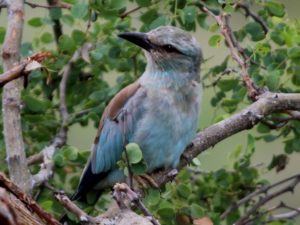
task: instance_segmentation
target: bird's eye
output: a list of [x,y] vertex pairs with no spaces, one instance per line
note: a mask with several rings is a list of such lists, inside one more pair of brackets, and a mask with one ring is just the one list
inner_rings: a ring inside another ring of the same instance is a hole
[[172,52],[182,53],[180,51],[173,46],[169,44],[167,45],[162,46],[162,48],[166,51],[171,53]]

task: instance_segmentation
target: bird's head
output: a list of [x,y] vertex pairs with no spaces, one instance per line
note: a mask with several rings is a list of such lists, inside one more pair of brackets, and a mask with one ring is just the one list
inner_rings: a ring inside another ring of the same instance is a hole
[[119,34],[119,38],[120,37],[129,41],[139,46],[145,50],[145,54],[147,59],[147,69],[153,70],[170,71],[174,71],[193,74],[198,74],[199,67],[201,58],[202,58],[201,49],[198,43],[194,37],[189,33],[179,28],[171,26],[161,26],[147,33],[137,32],[127,32]]

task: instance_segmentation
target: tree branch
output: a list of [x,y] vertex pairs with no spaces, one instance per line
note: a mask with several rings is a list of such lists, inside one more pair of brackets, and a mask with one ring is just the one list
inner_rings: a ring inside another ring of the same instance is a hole
[[[230,117],[211,126],[198,133],[190,146],[184,151],[184,157],[181,158],[179,166],[177,167],[178,171],[191,162],[193,158],[194,158],[207,149],[214,146],[221,141],[241,131],[250,129],[268,115],[269,115],[275,112],[281,112],[287,110],[300,110],[300,94],[285,93],[275,93],[267,92],[258,96],[258,100],[246,108]],[[172,169],[167,169],[162,171],[154,172],[152,175],[157,184],[161,186],[174,178]]]
[[[20,113],[21,101],[20,97],[22,85],[22,80],[18,79],[6,84],[4,87],[2,98],[3,123],[4,129],[4,136],[6,148],[7,159],[9,172],[11,179],[27,193],[31,192],[30,174],[27,165],[25,153],[25,149],[23,139]],[[3,65],[4,71],[6,72],[12,69],[15,65],[19,63],[21,41],[23,28],[24,6],[23,0],[12,0],[7,2],[8,18],[7,17],[8,24],[2,51]]]
[[69,10],[71,9],[71,5],[69,5],[65,3],[61,3],[61,2],[57,0],[55,2],[57,3],[53,4],[45,5],[34,3],[30,3],[32,2],[25,1],[25,5],[26,4],[32,8],[43,8],[47,9],[56,8],[68,9]]
[[238,208],[242,205],[246,203],[253,198],[266,193],[272,189],[277,187],[285,183],[295,179],[299,179],[300,178],[300,174],[299,174],[286,178],[271,185],[267,185],[260,188],[244,197],[234,204],[229,207],[221,216],[221,219],[223,219],[227,217],[231,212]]
[[229,15],[222,13],[220,15],[216,15],[210,10],[206,7],[203,7],[203,10],[208,14],[214,18],[220,27],[221,33],[224,37],[226,42],[228,45],[232,58],[238,63],[241,68],[243,81],[248,91],[248,95],[252,100],[256,100],[256,96],[257,96],[262,93],[262,89],[261,91],[254,83],[251,79],[248,70],[249,65],[248,65],[247,61],[247,57],[244,53],[244,51],[238,43],[233,33],[229,24]]
[[[32,156],[28,159],[27,164],[31,164],[42,159],[43,159],[43,163],[41,165],[41,169],[38,173],[33,176],[33,181],[32,183],[33,187],[37,187],[49,179],[53,174],[53,166],[54,166],[52,158],[57,148],[61,147],[66,143],[69,121],[69,114],[67,108],[66,101],[67,83],[75,62],[81,57],[82,48],[86,48],[86,45],[83,45],[82,47],[76,50],[64,69],[61,81],[59,85],[59,108],[61,120],[61,125],[60,129],[58,133],[51,144],[45,148],[39,153],[36,155]],[[88,46],[91,48],[93,46]]]
[[30,210],[38,215],[40,219],[44,220],[47,224],[52,225],[61,225],[55,218],[48,213],[43,210],[30,196],[25,193],[17,186],[11,181],[4,176],[4,174],[0,173],[0,187],[2,187],[12,194],[18,199]]
[[250,10],[249,5],[246,4],[241,2],[239,2],[235,4],[235,8],[240,8],[244,10],[246,14],[245,15],[246,17],[249,16],[255,21],[259,24],[261,25],[262,29],[263,29],[265,34],[269,33],[268,32],[268,26],[266,24],[257,14]]
[[293,191],[295,187],[300,181],[300,176],[299,174],[293,178],[289,184],[279,189],[272,193],[268,194],[268,193],[263,197],[259,198],[259,200],[240,218],[233,224],[237,225],[244,225],[248,223],[250,217],[263,205],[274,198],[279,196],[287,192],[293,192]]
[[46,58],[50,56],[52,54],[49,52],[39,52],[41,53],[37,53],[27,58],[17,65],[8,70],[2,74],[0,76],[0,87],[4,86],[7,83],[18,78],[19,78],[29,74],[28,73],[34,70],[43,67],[38,63],[40,63]]

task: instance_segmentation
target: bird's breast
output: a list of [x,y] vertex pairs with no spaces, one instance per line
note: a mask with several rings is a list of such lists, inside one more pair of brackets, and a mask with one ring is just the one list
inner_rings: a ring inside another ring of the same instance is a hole
[[179,161],[180,156],[195,135],[197,127],[197,121],[199,110],[199,89],[194,85],[190,85],[180,90],[165,89],[147,90],[147,99],[143,103],[144,112],[142,117],[137,121],[133,137],[131,141],[138,143],[143,151],[143,156],[148,166],[148,170],[151,171],[157,168],[166,167],[176,167]]

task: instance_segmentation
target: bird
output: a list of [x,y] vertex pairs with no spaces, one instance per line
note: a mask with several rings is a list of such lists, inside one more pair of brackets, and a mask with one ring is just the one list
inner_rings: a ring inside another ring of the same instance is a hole
[[196,135],[201,98],[200,65],[202,58],[201,48],[195,37],[180,28],[172,26],[161,26],[146,33],[140,32],[122,32],[118,36],[138,46],[143,49],[147,62],[144,73],[133,83],[128,85],[113,97],[105,109],[102,115],[96,137],[91,149],[91,154],[81,176],[77,190],[71,198],[73,200],[83,199],[90,190],[97,190],[100,196],[105,188],[112,187],[115,183],[125,181],[126,177],[118,167],[117,162],[121,159],[124,146],[128,143],[137,143],[141,148],[144,160],[147,165],[147,173],[164,168],[176,168],[185,149]]

